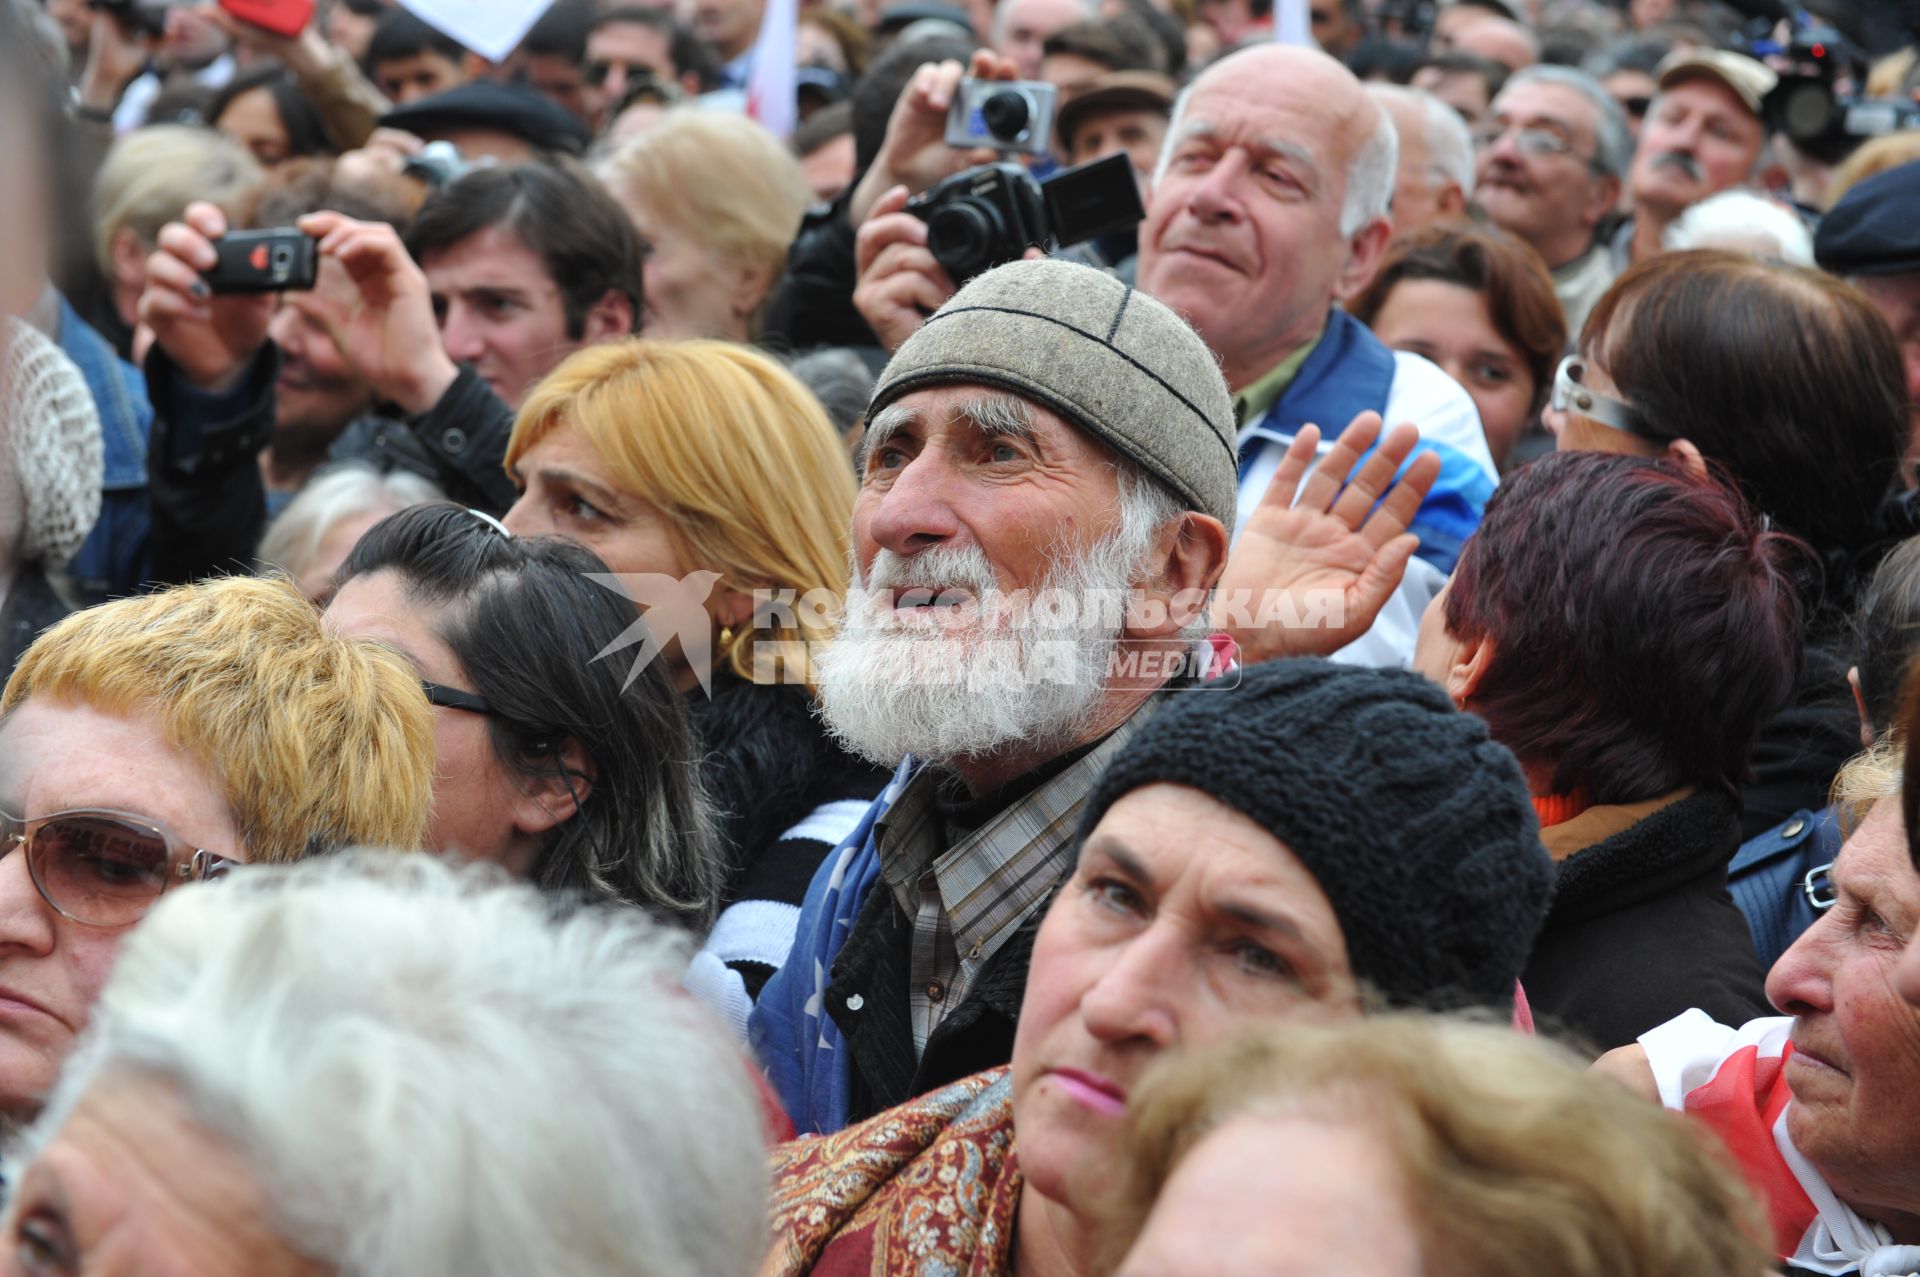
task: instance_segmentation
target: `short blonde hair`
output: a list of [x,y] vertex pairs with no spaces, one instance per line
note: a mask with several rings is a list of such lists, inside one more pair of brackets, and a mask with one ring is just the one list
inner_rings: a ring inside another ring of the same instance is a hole
[[1129,1248],[1178,1162],[1207,1135],[1237,1115],[1290,1116],[1355,1123],[1385,1135],[1403,1175],[1427,1271],[1491,1277],[1627,1277],[1708,1272],[1757,1276],[1770,1268],[1765,1217],[1709,1133],[1595,1075],[1568,1049],[1487,1021],[1390,1013],[1332,1025],[1294,1024],[1257,1031],[1220,1049],[1175,1057],[1153,1072],[1133,1096],[1122,1185],[1109,1221],[1116,1236],[1115,1262]]
[[1883,735],[1872,747],[1848,760],[1836,775],[1830,793],[1830,802],[1837,810],[1842,838],[1850,837],[1879,801],[1900,797],[1904,764],[1904,746],[1889,732]]
[[112,279],[111,244],[120,229],[131,229],[143,245],[153,246],[164,224],[179,219],[189,203],[202,199],[220,205],[231,216],[256,193],[266,174],[245,148],[211,129],[179,125],[153,125],[126,134],[112,145],[96,177],[93,196],[94,248],[101,270]]
[[[722,572],[721,588],[830,592],[838,600],[847,588],[850,525],[856,485],[846,453],[817,399],[775,360],[742,345],[720,341],[662,342],[636,339],[590,347],[572,355],[536,387],[521,406],[505,455],[510,471],[530,447],[561,425],[574,424],[584,433],[614,483],[663,511],[684,567]],[[722,655],[740,677],[752,679],[755,638],[786,654],[789,673],[812,685],[811,667],[794,644],[828,640],[836,620],[800,607],[785,621],[780,615],[736,634]]]
[[655,126],[621,146],[596,166],[595,173],[623,204],[629,197],[643,202],[649,215],[663,219],[723,260],[761,271],[770,285],[784,271],[789,249],[813,198],[797,159],[762,127],[744,116],[696,108],[671,109]]
[[417,674],[398,653],[370,642],[329,635],[316,609],[285,579],[220,578],[108,603],[73,614],[47,631],[27,649],[0,698],[0,713],[10,712],[32,697],[77,701],[109,713],[156,712],[173,747],[207,767],[219,781],[253,862],[287,862],[357,842],[413,851],[424,838],[430,812],[435,751],[432,716]]

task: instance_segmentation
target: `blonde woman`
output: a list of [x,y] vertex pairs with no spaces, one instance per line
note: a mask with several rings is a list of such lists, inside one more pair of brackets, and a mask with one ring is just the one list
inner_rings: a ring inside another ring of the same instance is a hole
[[761,309],[786,265],[788,251],[812,197],[797,160],[761,126],[743,116],[685,108],[672,110],[656,125],[597,164],[595,172],[631,216],[649,249],[645,267],[645,336],[664,339],[713,338],[746,343],[758,335]]
[[[562,535],[593,549],[648,613],[670,677],[690,701],[707,751],[703,779],[720,817],[728,864],[721,914],[695,971],[696,983],[743,1026],[750,999],[788,953],[798,909],[816,865],[852,827],[886,780],[885,773],[834,745],[814,716],[810,649],[829,639],[846,583],[854,478],[837,435],[811,393],[777,362],[747,347],[723,341],[660,342],[642,339],[578,351],[538,385],[521,407],[507,450],[506,465],[522,493],[504,521],[516,535]],[[647,650],[637,645],[607,660],[642,659]]]

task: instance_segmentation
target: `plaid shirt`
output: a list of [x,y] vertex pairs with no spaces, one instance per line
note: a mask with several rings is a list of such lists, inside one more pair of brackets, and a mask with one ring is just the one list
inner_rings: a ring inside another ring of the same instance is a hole
[[910,964],[909,1007],[917,1058],[946,1012],[964,1000],[987,962],[1049,896],[1065,874],[1069,851],[1084,802],[1105,765],[1156,706],[1157,697],[1145,704],[1095,748],[951,846],[937,800],[939,773],[934,768],[921,768],[875,825],[882,880],[913,925]]

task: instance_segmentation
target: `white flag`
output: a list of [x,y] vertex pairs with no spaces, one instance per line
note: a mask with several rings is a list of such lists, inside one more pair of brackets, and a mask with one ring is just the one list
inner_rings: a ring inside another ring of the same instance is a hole
[[1275,0],[1274,15],[1274,39],[1279,43],[1314,48],[1318,47],[1311,33],[1310,16],[1308,0]]
[[494,63],[504,61],[517,47],[527,32],[551,4],[553,0],[457,0],[401,0],[402,5],[430,25]]
[[797,0],[767,0],[752,56],[752,64],[746,88],[748,113],[772,134],[784,140],[791,135],[797,123],[796,31],[798,12]]

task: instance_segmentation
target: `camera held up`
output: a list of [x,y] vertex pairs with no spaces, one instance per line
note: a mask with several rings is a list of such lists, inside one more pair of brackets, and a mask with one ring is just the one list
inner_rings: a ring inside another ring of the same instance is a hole
[[1030,245],[1045,248],[1068,246],[1134,226],[1146,216],[1130,161],[1125,154],[1116,154],[1059,172],[1038,182],[1016,163],[996,163],[957,173],[908,202],[907,210],[928,224],[927,248],[958,286],[990,268],[1019,259]]

